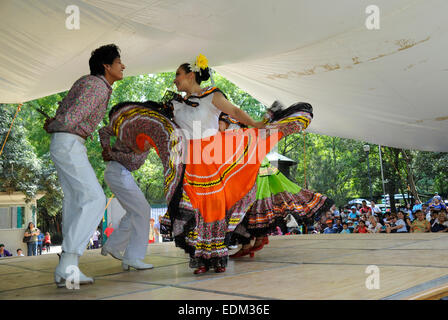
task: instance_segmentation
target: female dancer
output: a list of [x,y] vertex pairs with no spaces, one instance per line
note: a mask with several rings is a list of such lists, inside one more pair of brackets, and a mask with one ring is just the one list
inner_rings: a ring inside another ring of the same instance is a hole
[[[135,103],[124,103],[114,107],[111,122],[116,133],[122,141],[134,141],[132,148],[146,151],[149,147],[154,146],[162,161],[165,170],[165,190],[168,206],[168,212],[161,221],[172,234],[176,244],[190,254],[190,267],[196,268],[194,274],[201,274],[212,268],[217,272],[224,272],[227,263],[228,253],[226,242],[226,235],[231,234],[255,199],[256,187],[255,183],[260,163],[265,156],[283,136],[298,132],[309,125],[312,117],[312,107],[306,103],[298,103],[284,110],[277,102],[266,114],[263,121],[256,122],[244,112],[230,103],[216,87],[201,88],[200,83],[209,78],[209,70],[198,58],[195,63],[182,65],[177,69],[175,83],[179,91],[185,92],[187,96],[174,95],[163,105],[150,102],[141,104]],[[246,129],[223,133],[218,131],[218,116],[222,111],[243,123],[257,128]]]

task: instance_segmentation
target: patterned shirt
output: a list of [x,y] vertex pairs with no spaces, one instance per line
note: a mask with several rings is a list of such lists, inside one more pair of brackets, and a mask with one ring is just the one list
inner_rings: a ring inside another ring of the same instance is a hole
[[65,98],[59,104],[58,110],[56,111],[55,120],[48,125],[48,132],[66,132],[78,135],[85,138],[91,135],[105,115],[112,89],[110,85],[107,81],[104,76],[85,75],[75,82]]
[[[112,148],[110,155],[113,160],[118,162],[131,172],[136,170],[140,168],[144,163],[150,151],[145,152],[141,154],[136,153],[129,147],[123,142],[122,142],[118,137],[115,143]],[[110,146],[110,137],[114,135],[113,130],[110,126],[106,126],[99,130],[100,142],[103,149]]]
[[412,224],[412,228],[413,232],[419,233],[421,232],[425,232],[430,229],[430,222],[425,219],[421,221],[420,222],[417,218],[416,220],[414,220]]

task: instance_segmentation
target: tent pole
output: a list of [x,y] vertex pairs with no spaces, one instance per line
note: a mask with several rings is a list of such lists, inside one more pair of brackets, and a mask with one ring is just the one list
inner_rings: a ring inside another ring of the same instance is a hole
[[387,204],[386,198],[384,177],[383,169],[382,156],[381,147],[382,146],[378,145],[379,155],[381,171],[382,184],[383,192],[383,196],[386,203]]

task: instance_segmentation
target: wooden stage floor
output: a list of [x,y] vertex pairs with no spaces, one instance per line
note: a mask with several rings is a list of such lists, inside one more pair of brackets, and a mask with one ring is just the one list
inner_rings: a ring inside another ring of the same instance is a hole
[[[226,273],[218,274],[211,272],[197,276],[188,267],[188,257],[172,243],[150,244],[145,261],[154,264],[155,269],[142,271],[122,271],[120,262],[109,256],[105,257],[100,254],[100,250],[87,250],[80,260],[80,268],[86,274],[95,278],[94,285],[82,285],[79,290],[58,289],[53,282],[53,273],[58,261],[56,253],[35,257],[0,258],[0,300],[13,299],[46,299],[51,300],[84,299],[88,300],[113,299],[213,300],[260,299],[316,300],[325,299],[361,300],[372,299],[429,299],[437,293],[439,298],[448,295],[448,233],[429,233],[424,234],[375,234],[274,236],[270,238],[270,244],[252,258],[246,257],[230,260]],[[365,270],[370,265],[378,266],[379,275],[379,288],[367,289],[366,278],[374,276]]]

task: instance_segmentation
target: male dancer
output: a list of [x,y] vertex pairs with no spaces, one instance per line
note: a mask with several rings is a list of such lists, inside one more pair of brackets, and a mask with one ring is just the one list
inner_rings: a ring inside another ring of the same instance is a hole
[[[93,169],[89,162],[85,145],[85,140],[93,133],[105,114],[112,91],[111,85],[116,81],[122,79],[125,67],[121,62],[119,48],[113,44],[100,47],[93,51],[89,60],[90,74],[82,77],[75,82],[65,98],[61,102],[54,118],[47,119],[43,129],[52,134],[50,149],[50,153],[58,174],[59,181],[64,192],[62,230],[63,238],[61,258],[55,272],[55,281],[58,287],[65,287],[65,280],[75,271],[69,267],[78,266],[79,257],[83,254],[90,237],[96,229],[104,213],[106,198]],[[93,283],[93,279],[79,271],[79,284]]]
[[117,198],[121,205],[126,211],[126,213],[121,220],[119,226],[110,236],[106,243],[103,247],[101,253],[105,255],[109,254],[117,259],[122,260],[122,266],[125,271],[132,267],[138,270],[149,269],[153,268],[153,265],[147,264],[142,261],[145,257],[147,248],[150,223],[150,213],[151,209],[145,197],[132,176],[131,172],[140,168],[144,163],[148,155],[149,151],[136,153],[118,138],[113,146],[110,145],[110,137],[114,135],[113,130],[109,125],[99,130],[100,140],[103,150],[103,159],[108,162],[104,175],[105,181]]

